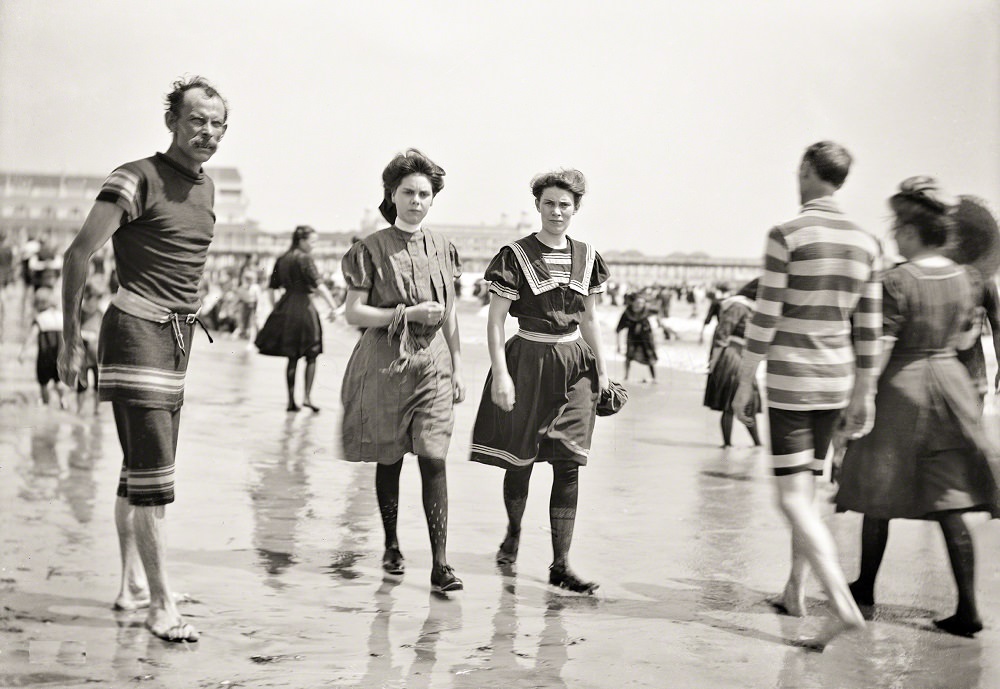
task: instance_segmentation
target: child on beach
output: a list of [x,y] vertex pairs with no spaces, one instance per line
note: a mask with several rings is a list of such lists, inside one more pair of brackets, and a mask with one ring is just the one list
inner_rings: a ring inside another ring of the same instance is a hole
[[25,355],[33,340],[37,343],[36,378],[40,387],[40,395],[41,403],[47,406],[50,402],[50,393],[49,384],[53,382],[61,409],[66,407],[57,369],[57,361],[61,346],[63,325],[61,311],[56,307],[52,289],[41,285],[35,292],[33,301],[36,314],[18,356],[18,362],[23,363]]
[[648,366],[652,383],[656,383],[656,372],[655,367],[658,360],[651,321],[653,314],[647,307],[646,298],[641,294],[636,294],[630,299],[620,318],[616,328],[616,342],[618,353],[622,352],[618,333],[625,329],[626,333],[625,368],[624,380],[628,380],[631,365],[633,361]]
[[99,287],[92,283],[85,285],[82,304],[81,331],[84,347],[84,357],[77,385],[77,412],[83,411],[84,395],[88,388],[93,389],[94,407],[94,413],[98,413],[100,401],[98,393],[98,344],[100,331],[104,313],[101,307],[102,292]]

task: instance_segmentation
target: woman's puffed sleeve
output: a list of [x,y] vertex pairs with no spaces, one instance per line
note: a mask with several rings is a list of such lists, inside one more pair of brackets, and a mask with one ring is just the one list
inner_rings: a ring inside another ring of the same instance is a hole
[[520,291],[523,281],[523,274],[512,249],[505,245],[491,261],[484,274],[484,279],[490,283],[489,291],[514,302],[520,298]]
[[882,298],[883,320],[883,337],[898,338],[899,333],[905,325],[909,317],[905,288],[906,276],[902,269],[895,268],[886,272],[883,277],[883,293]]
[[362,241],[354,243],[342,259],[341,270],[348,288],[354,290],[370,291],[374,281],[374,275],[375,269],[373,260],[370,252]]
[[600,254],[595,251],[594,261],[588,294],[596,294],[605,292],[607,288],[607,283],[610,277],[610,270]]

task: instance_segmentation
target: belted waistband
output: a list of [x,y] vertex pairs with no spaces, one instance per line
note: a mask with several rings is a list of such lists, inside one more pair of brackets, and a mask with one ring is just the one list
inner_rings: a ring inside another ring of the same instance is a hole
[[180,323],[191,324],[197,323],[206,334],[210,343],[214,341],[207,329],[196,314],[183,314],[177,313],[123,287],[120,287],[111,300],[111,304],[125,313],[135,317],[157,323],[171,323],[173,335],[176,343],[182,354],[186,353],[183,334],[180,327]]
[[893,358],[910,361],[925,359],[945,359],[957,357],[957,351],[952,348],[944,348],[942,349],[908,350],[894,350],[893,354]]
[[576,341],[581,336],[578,328],[569,333],[559,335],[553,334],[540,333],[519,329],[516,334],[517,336],[530,341],[552,344],[564,343]]

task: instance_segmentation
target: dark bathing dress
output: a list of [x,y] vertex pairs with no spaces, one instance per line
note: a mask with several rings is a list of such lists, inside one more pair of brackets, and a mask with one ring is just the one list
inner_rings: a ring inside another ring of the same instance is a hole
[[836,507],[881,519],[906,518],[932,518],[935,512],[954,510],[983,510],[1000,517],[996,475],[997,453],[981,426],[977,392],[966,370],[956,356],[956,343],[974,316],[976,283],[968,270],[955,264],[938,268],[906,263],[887,271],[883,283],[883,333],[898,338],[878,383],[875,422],[871,434],[849,444],[843,463]]
[[626,359],[644,365],[655,365],[658,360],[650,320],[652,312],[647,309],[637,313],[630,308],[626,308],[623,312],[616,328],[616,333],[627,329],[626,342]]
[[[721,303],[717,327],[713,335],[712,349],[719,352],[707,378],[703,404],[714,411],[729,412],[738,387],[742,354],[745,347],[745,328],[753,312],[753,302],[744,297],[734,295]],[[758,384],[755,377],[753,384],[753,392],[748,413],[752,415],[760,414],[762,407]]]
[[[409,452],[428,459],[446,459],[453,427],[454,388],[451,354],[442,330],[443,319],[437,326],[408,323],[409,334],[419,342],[421,350],[401,372],[390,371],[390,366],[400,357],[400,337],[389,334],[386,327],[365,329],[347,364],[341,393],[344,412],[342,430],[343,460],[393,464]],[[342,260],[342,271],[349,289],[367,291],[369,306],[392,309],[400,304],[411,306],[426,301],[435,301],[444,305],[446,316],[455,305],[454,283],[462,273],[457,250],[444,236],[424,229],[410,234],[392,226],[376,232],[354,244]]]
[[285,291],[257,335],[255,343],[261,354],[295,359],[303,357],[313,359],[323,352],[322,337],[322,328],[318,312],[312,302],[311,294],[320,285],[320,277],[312,257],[306,252],[299,249],[292,249],[277,259],[268,285],[272,289],[283,288]]
[[537,461],[569,460],[586,466],[594,427],[599,392],[596,360],[593,351],[580,335],[578,327],[584,316],[586,296],[605,291],[609,271],[602,258],[588,244],[568,239],[571,264],[569,284],[558,284],[541,254],[554,252],[531,235],[502,248],[488,266],[484,278],[491,282],[490,292],[512,300],[509,314],[518,319],[519,331],[505,345],[506,363],[515,387],[515,406],[507,413],[494,404],[491,397],[492,371],[487,377],[474,428],[471,455],[471,460],[508,469],[524,467]]

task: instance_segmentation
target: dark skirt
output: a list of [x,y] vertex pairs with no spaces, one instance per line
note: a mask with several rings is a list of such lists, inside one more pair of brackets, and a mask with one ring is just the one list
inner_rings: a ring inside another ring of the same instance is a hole
[[643,339],[637,340],[629,340],[627,344],[626,355],[626,360],[645,365],[655,365],[658,360],[655,345],[650,341]]
[[[709,373],[707,378],[703,405],[715,411],[724,412],[729,411],[738,388],[742,351],[742,345],[730,344],[723,349],[718,358],[713,369]],[[750,406],[750,412],[754,415],[761,413],[762,405],[758,385],[755,378],[753,385],[753,393]]]
[[954,357],[907,358],[893,356],[879,380],[874,427],[868,435],[849,444],[839,476],[838,509],[855,511],[881,519],[904,518],[931,518],[938,512],[960,510],[983,510],[1000,517],[1000,497],[997,490],[998,460],[996,447],[983,431],[976,392],[964,366]]
[[511,412],[502,411],[494,404],[491,397],[492,371],[487,377],[473,432],[471,460],[508,469],[524,467],[536,461],[569,460],[584,466],[587,462],[595,420],[599,389],[594,354],[584,340],[553,344],[532,341],[516,336],[508,341],[505,348],[508,369],[514,383],[516,404]]
[[322,353],[322,328],[318,313],[308,293],[286,292],[278,302],[257,335],[255,344],[261,354],[295,359],[305,357],[311,359]]

